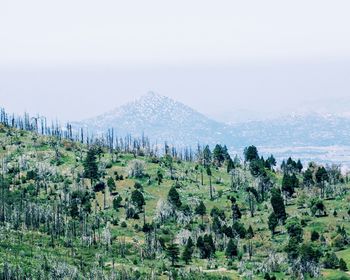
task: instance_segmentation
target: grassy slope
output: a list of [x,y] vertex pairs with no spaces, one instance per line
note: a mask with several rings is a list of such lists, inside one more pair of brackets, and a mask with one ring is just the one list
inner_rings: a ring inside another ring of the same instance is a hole
[[[63,260],[73,265],[79,265],[81,257],[87,267],[96,264],[96,254],[100,254],[104,249],[100,247],[80,248],[79,241],[75,241],[76,245],[73,250],[64,246],[63,241],[59,242],[53,247],[48,246],[49,237],[36,232],[21,231],[9,231],[2,229],[0,241],[0,260],[6,260],[13,264],[17,263],[29,267],[43,261],[38,256],[46,255],[51,256],[58,260]],[[14,131],[10,138],[4,130],[0,135],[0,144],[6,148],[0,150],[0,159],[6,156],[10,156],[14,165],[23,154],[29,156],[31,165],[35,165],[39,162],[50,162],[54,156],[54,152],[48,143],[48,137],[33,137],[32,133]],[[190,197],[196,197],[204,199],[208,212],[215,206],[225,210],[228,218],[230,214],[230,205],[226,196],[232,193],[229,186],[230,178],[223,168],[213,172],[213,181],[216,197],[214,201],[209,200],[209,184],[207,176],[204,176],[204,186],[186,180],[181,183],[185,186],[179,190],[184,203],[191,202]],[[282,232],[272,239],[267,226],[267,218],[271,210],[270,204],[266,202],[259,206],[255,217],[251,218],[248,211],[244,211],[242,220],[247,228],[250,224],[256,233],[254,239],[256,246],[253,261],[263,260],[268,257],[269,248],[273,247],[277,251],[282,251],[287,234],[283,234],[283,228],[278,229]],[[119,225],[110,227],[113,237],[117,240],[125,239],[130,245],[130,254],[124,259],[116,257],[112,254],[105,259],[106,266],[111,267],[113,257],[116,265],[131,268],[137,267],[141,270],[148,270],[152,267],[161,268],[166,261],[151,261],[145,260],[142,264],[137,257],[137,249],[144,239],[144,234],[140,231],[135,229],[136,224],[142,226],[142,219],[140,220],[126,220],[127,228],[123,228]],[[349,232],[350,225],[347,213],[350,197],[349,195],[341,199],[325,201],[329,214],[336,208],[339,215],[335,218],[331,214],[327,217],[313,218],[304,230],[305,234],[305,239],[309,239],[309,234],[313,228],[324,234],[329,243],[332,238],[337,225],[344,225]],[[158,201],[166,198],[168,192],[173,183],[169,178],[167,170],[162,167],[163,171],[167,175],[163,183],[159,187],[154,179],[160,164],[151,163],[148,158],[138,157],[147,163],[146,171],[153,179],[149,185],[146,180],[140,181],[143,183],[146,201],[146,220],[150,222],[154,214]],[[73,182],[75,173],[83,168],[81,161],[76,162],[76,158],[80,149],[86,151],[86,147],[77,145],[71,151],[69,142],[59,148],[64,163],[57,167],[57,171]],[[223,252],[217,252],[215,261],[217,268],[206,272],[219,275],[226,275],[233,279],[239,279],[238,273],[234,270],[230,271],[225,270],[227,262]],[[113,164],[112,168],[107,169],[107,178],[117,172],[127,178],[127,165],[133,159],[133,155],[120,155],[118,163]],[[130,178],[117,182],[117,190],[124,198],[130,196],[135,180]],[[123,222],[125,216],[123,208],[117,213],[111,207],[105,211],[105,215],[116,217]],[[290,216],[302,216],[302,210],[297,208],[293,200],[286,210]],[[324,270],[323,275],[328,279],[336,279],[347,274],[338,271]],[[178,175],[182,173],[187,169],[193,170],[195,165],[187,163],[174,164]],[[350,268],[350,248],[336,253],[343,258]],[[163,227],[170,228],[169,241],[172,237],[172,233],[180,231],[181,225],[167,224]],[[195,267],[200,267],[206,271],[207,261],[197,259],[190,266]],[[244,193],[238,191],[237,195],[240,208],[245,209]],[[93,205],[102,205],[103,197],[99,192]],[[107,192],[107,201],[111,206],[113,197]],[[102,161],[110,161],[110,157],[107,153],[103,155]],[[220,184],[215,183],[215,178],[222,178],[224,183]],[[12,187],[13,189],[26,187],[28,183]],[[286,279],[286,275],[277,274],[278,279]],[[218,191],[224,192],[222,196],[218,198]],[[54,195],[48,196],[52,200],[56,199]],[[195,173],[190,173],[190,177],[195,178]],[[46,195],[42,193],[42,198],[46,200]],[[200,222],[199,217],[193,226]],[[282,180],[278,174],[277,181]],[[53,183],[49,186],[53,191]],[[206,222],[211,217],[205,217]],[[59,183],[58,190],[62,187]],[[242,245],[247,241],[243,240]],[[244,259],[248,259],[245,254]]]

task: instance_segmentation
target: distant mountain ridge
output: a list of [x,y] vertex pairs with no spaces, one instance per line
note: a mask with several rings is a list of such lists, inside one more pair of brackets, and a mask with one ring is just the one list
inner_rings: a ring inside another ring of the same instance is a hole
[[[350,147],[350,118],[332,115],[310,114],[297,115],[261,121],[253,121],[230,124],[221,123],[210,118],[181,103],[160,95],[151,92],[132,102],[128,103],[102,115],[73,124],[77,127],[83,127],[96,134],[105,132],[110,128],[114,128],[118,136],[124,136],[128,134],[135,136],[147,135],[155,143],[162,144],[166,141],[170,144],[178,146],[190,146],[195,147],[198,143],[213,145],[217,143],[226,144],[232,152],[241,153],[244,147],[254,144],[260,148],[265,153],[275,152],[279,158],[292,155],[309,160],[330,161],[335,149],[336,153],[335,158],[350,162],[350,150],[338,147]],[[328,149],[324,147],[333,147]]]

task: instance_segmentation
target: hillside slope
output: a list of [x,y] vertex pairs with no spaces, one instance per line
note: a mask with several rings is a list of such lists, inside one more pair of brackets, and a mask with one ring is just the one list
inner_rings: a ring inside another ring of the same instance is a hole
[[[312,249],[319,248],[320,259],[307,259],[308,264],[320,279],[347,279],[347,274],[339,270],[339,264],[326,269],[324,265],[328,253],[334,252],[350,266],[348,202],[350,198],[347,182],[350,178],[342,178],[342,182],[330,180],[325,199],[321,200],[327,212],[314,213],[310,203],[319,196],[319,186],[311,184],[308,188],[302,183],[305,173],[296,173],[300,184],[286,203],[287,224],[277,224],[274,236],[268,227],[268,217],[274,210],[271,204],[272,186],[280,189],[283,174],[259,167],[259,171],[267,181],[263,184],[258,177],[252,175],[251,167],[236,163],[232,173],[227,173],[228,162],[211,161],[206,168],[199,162],[187,162],[167,156],[158,158],[136,151],[128,153],[110,152],[103,147],[88,147],[82,144],[0,126],[0,159],[2,174],[0,178],[0,274],[3,279],[220,279],[263,279],[267,274],[278,279],[290,279],[295,267],[302,269],[301,264],[289,261],[286,249],[292,236],[287,225],[297,220],[301,227],[300,243]],[[183,256],[190,237],[193,241],[190,260],[186,262]],[[305,253],[300,246],[299,256],[310,258],[310,253]],[[315,231],[320,236],[311,242],[310,235]],[[265,194],[261,197],[261,186],[265,186]],[[227,257],[227,252],[232,252],[232,257]],[[202,202],[205,207],[198,210]],[[95,166],[99,171],[94,174]],[[178,254],[174,259],[170,256]]]

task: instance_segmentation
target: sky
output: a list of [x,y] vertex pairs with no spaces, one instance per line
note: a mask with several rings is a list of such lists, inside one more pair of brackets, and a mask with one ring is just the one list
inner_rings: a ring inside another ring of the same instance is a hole
[[64,120],[79,120],[97,115],[134,99],[150,91],[176,99],[218,120],[233,121],[249,118],[261,118],[301,110],[323,110],[329,103],[334,111],[345,110],[340,101],[350,97],[350,84],[348,77],[350,66],[350,32],[349,1],[299,0],[288,1],[272,0],[231,1],[179,0],[175,1],[157,0],[140,1],[42,0],[1,0],[0,5],[0,105],[9,111],[19,113],[25,110]]

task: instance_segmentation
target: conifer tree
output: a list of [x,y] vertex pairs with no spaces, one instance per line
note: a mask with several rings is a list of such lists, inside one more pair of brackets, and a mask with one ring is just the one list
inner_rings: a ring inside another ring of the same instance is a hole
[[84,168],[84,177],[90,179],[91,181],[91,183],[98,180],[99,179],[98,168],[96,160],[96,150],[92,148],[91,147],[88,151],[86,158],[83,164]]
[[180,252],[178,244],[172,243],[166,247],[166,254],[170,261],[171,261],[171,265],[174,267],[176,262],[179,260],[179,254]]
[[275,213],[273,212],[269,215],[268,222],[268,227],[270,230],[273,236],[275,234],[275,230],[278,225],[278,219]]
[[233,258],[238,256],[238,251],[237,242],[233,239],[231,238],[228,243],[225,252],[225,256],[230,259],[234,259]]
[[171,204],[177,208],[181,207],[182,203],[180,197],[180,196],[175,187],[173,185],[169,191],[168,196],[168,200]]
[[138,190],[134,190],[131,195],[131,202],[137,207],[139,211],[142,211],[143,207],[145,204],[145,200],[143,194]]
[[204,203],[202,202],[204,201],[200,201],[199,205],[196,207],[195,212],[196,214],[201,216],[202,222],[203,225],[203,218],[206,213],[206,207]]
[[203,153],[203,165],[207,167],[208,166],[211,164],[212,158],[212,154],[208,145],[204,148]]
[[280,190],[276,189],[272,189],[271,194],[271,204],[275,214],[278,220],[284,223],[287,217],[285,207],[282,196],[281,195]]
[[182,255],[182,260],[184,260],[186,264],[187,265],[188,265],[192,258],[193,253],[194,249],[194,244],[191,237],[189,237]]

